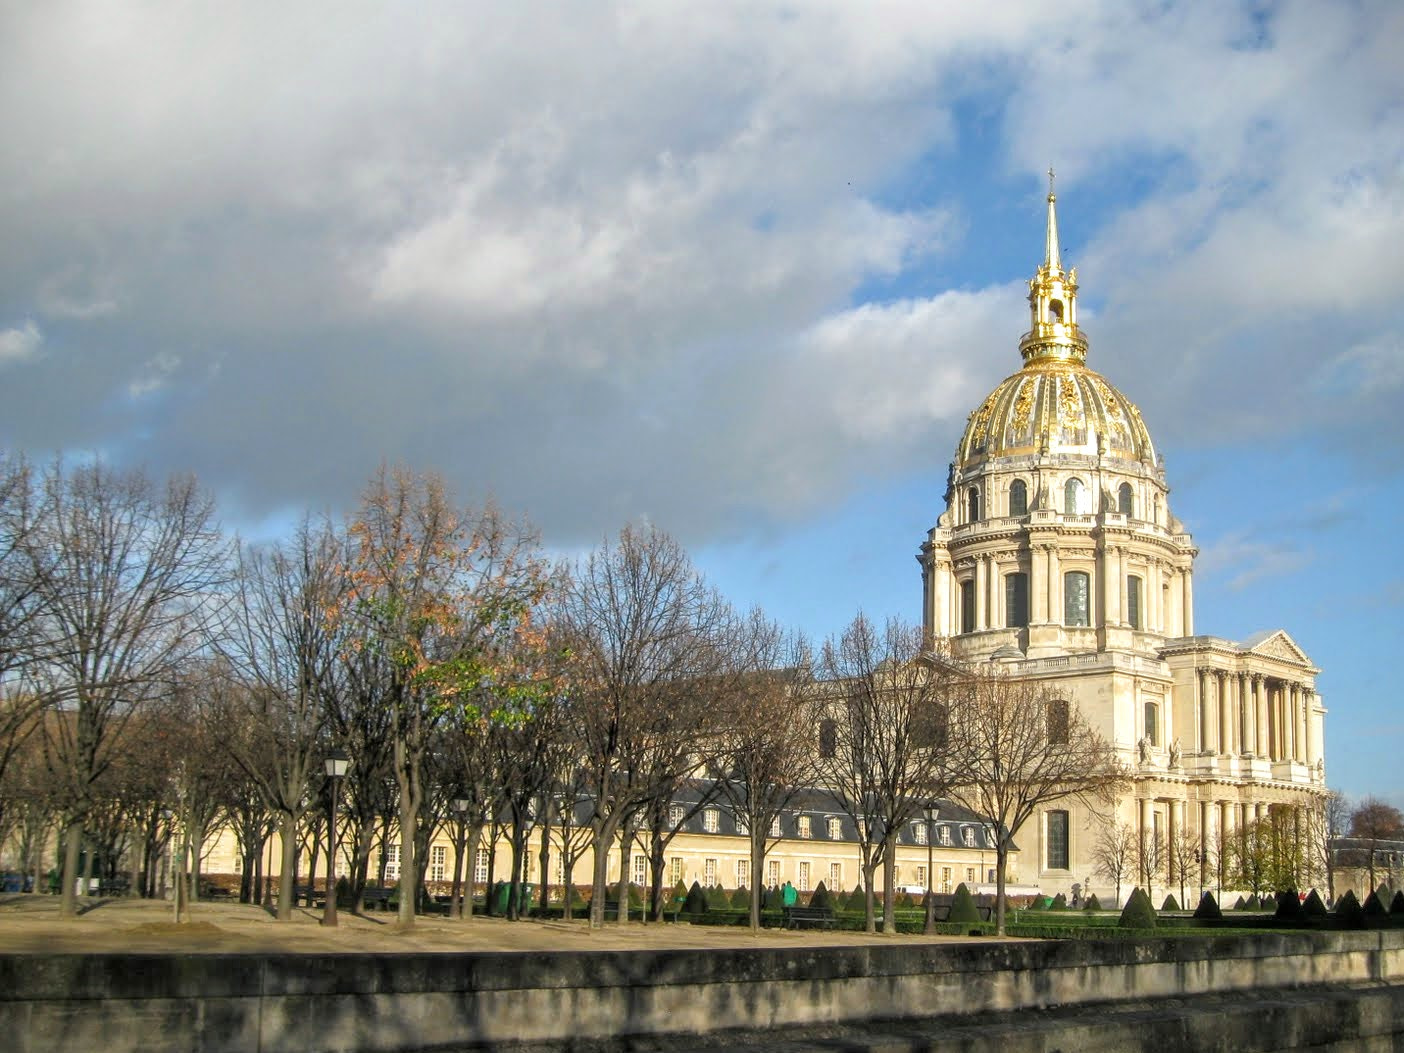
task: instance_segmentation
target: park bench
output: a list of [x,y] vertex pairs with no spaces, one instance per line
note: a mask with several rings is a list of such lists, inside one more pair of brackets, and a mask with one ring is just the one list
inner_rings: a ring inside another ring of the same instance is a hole
[[325,906],[325,894],[309,885],[297,885],[294,891],[294,902],[315,908]]
[[830,929],[835,926],[835,919],[832,910],[822,907],[811,907],[795,905],[783,908],[783,923],[785,928],[792,929],[807,927],[812,927]]
[[397,888],[367,887],[362,891],[362,904],[364,908],[378,907],[383,910],[389,910],[391,897],[396,894]]

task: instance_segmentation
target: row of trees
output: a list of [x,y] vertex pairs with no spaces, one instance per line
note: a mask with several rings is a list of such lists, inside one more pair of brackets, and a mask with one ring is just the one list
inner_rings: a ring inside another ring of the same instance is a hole
[[[1110,749],[1067,704],[991,668],[959,669],[914,627],[895,621],[879,627],[861,616],[817,649],[755,611],[740,614],[703,580],[677,542],[654,528],[629,528],[573,564],[550,564],[530,527],[491,508],[461,509],[436,478],[382,468],[346,520],[305,518],[284,541],[258,546],[222,535],[210,500],[190,478],[160,484],[98,463],[37,469],[19,456],[0,459],[0,845],[14,836],[32,855],[55,823],[62,830],[62,911],[73,914],[82,855],[129,859],[135,885],[154,891],[154,860],[177,828],[198,848],[219,825],[234,831],[248,877],[259,873],[261,847],[275,827],[283,836],[277,916],[291,917],[300,843],[309,845],[315,871],[327,802],[320,762],[333,747],[354,758],[343,792],[354,897],[367,885],[375,846],[398,845],[401,889],[419,888],[431,839],[446,823],[455,835],[455,899],[463,855],[506,836],[513,910],[518,910],[528,829],[541,831],[541,874],[554,847],[567,874],[592,850],[590,923],[604,924],[611,849],[618,846],[622,886],[633,847],[642,844],[650,862],[650,911],[662,914],[667,846],[695,811],[722,795],[750,830],[754,926],[773,821],[806,786],[830,786],[858,829],[870,928],[877,868],[886,869],[885,924],[891,927],[896,837],[930,799],[954,796],[985,817],[996,832],[1000,890],[1013,837],[1042,804],[1063,797],[1112,793],[1123,775]],[[413,924],[417,896],[400,895],[401,923]],[[690,806],[676,807],[684,786],[705,786]]]

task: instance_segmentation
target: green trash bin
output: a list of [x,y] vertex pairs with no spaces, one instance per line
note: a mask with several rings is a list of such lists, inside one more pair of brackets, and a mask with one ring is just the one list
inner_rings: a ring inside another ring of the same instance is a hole
[[[494,905],[496,913],[504,915],[508,913],[511,890],[511,882],[498,882],[494,889]],[[518,888],[520,907],[520,913],[525,913],[530,909],[534,901],[535,891],[535,886],[529,883],[522,883]]]

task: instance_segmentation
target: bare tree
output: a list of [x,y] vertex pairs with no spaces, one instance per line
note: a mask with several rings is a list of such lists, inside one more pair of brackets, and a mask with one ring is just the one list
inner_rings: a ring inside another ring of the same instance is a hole
[[1340,790],[1327,790],[1326,794],[1319,799],[1312,811],[1312,824],[1313,838],[1319,857],[1319,865],[1325,876],[1327,886],[1328,902],[1335,903],[1336,841],[1345,835],[1349,827],[1350,805],[1347,797]]
[[1121,907],[1121,892],[1123,885],[1135,873],[1137,856],[1137,834],[1130,826],[1113,816],[1101,823],[1092,847],[1092,856],[1095,872],[1100,876],[1115,885],[1116,905]]
[[746,827],[750,843],[750,924],[753,931],[759,931],[765,857],[779,840],[772,832],[774,822],[796,797],[812,786],[820,772],[816,735],[816,700],[813,688],[812,657],[806,640],[790,636],[755,610],[739,626],[734,652],[741,677],[735,690],[728,692],[716,754],[716,786]]
[[1152,896],[1155,883],[1166,869],[1168,854],[1168,847],[1164,838],[1155,826],[1141,825],[1136,834],[1135,851],[1138,880],[1145,890],[1148,896]]
[[944,795],[951,766],[949,723],[950,698],[961,678],[953,666],[930,651],[921,628],[890,618],[881,631],[860,613],[838,637],[825,642],[821,657],[824,735],[832,734],[833,743],[820,743],[822,781],[856,825],[865,890],[865,927],[874,931],[874,874],[879,863],[884,869],[884,932],[895,932],[895,849],[901,830],[922,813],[926,803]]
[[[697,704],[725,670],[725,634],[733,616],[728,605],[706,584],[676,541],[654,527],[628,528],[573,568],[555,616],[555,630],[571,659],[570,722],[589,789],[594,867],[590,920],[592,929],[603,925],[610,849],[622,837],[625,845],[633,842],[633,824],[650,801],[668,792],[688,751],[701,749],[714,732],[714,708]],[[627,848],[621,858],[622,884],[627,881]]]
[[1404,816],[1399,809],[1376,797],[1368,796],[1361,800],[1350,814],[1350,836],[1360,840],[1365,855],[1371,889],[1377,888],[1376,873],[1377,856],[1384,842],[1404,840]]
[[1047,805],[1064,800],[1111,799],[1128,777],[1110,745],[1095,731],[1072,702],[1059,697],[1054,689],[991,664],[969,670],[961,681],[961,697],[951,708],[953,795],[973,811],[987,819],[995,830],[997,873],[997,932],[1004,933],[1006,871],[1009,850],[1021,826]]
[[1187,875],[1199,872],[1199,861],[1202,855],[1202,842],[1200,837],[1193,833],[1182,824],[1174,831],[1166,846],[1168,867],[1173,880],[1178,883],[1180,905],[1186,906]]
[[277,914],[280,922],[293,919],[298,827],[311,800],[325,741],[325,698],[331,687],[338,640],[337,616],[345,590],[341,544],[330,524],[304,520],[289,543],[264,549],[245,546],[240,553],[236,604],[231,630],[223,649],[228,661],[228,684],[218,700],[222,741],[279,819],[282,849]]
[[43,477],[47,514],[24,546],[37,581],[35,595],[42,634],[54,644],[44,656],[45,687],[66,717],[49,723],[50,753],[63,777],[66,799],[61,914],[76,915],[76,882],[85,823],[95,784],[121,747],[129,718],[145,704],[168,693],[183,662],[204,643],[210,606],[227,574],[225,549],[213,519],[213,505],[190,478],[172,478],[162,490],[138,473],[118,473],[99,463],[68,470],[56,462]]

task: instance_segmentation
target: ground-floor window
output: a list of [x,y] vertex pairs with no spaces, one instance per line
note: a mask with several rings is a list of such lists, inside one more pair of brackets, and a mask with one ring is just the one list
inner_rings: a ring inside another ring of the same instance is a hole
[[474,883],[485,884],[488,879],[489,857],[489,851],[484,848],[477,849],[474,865]]
[[776,860],[771,860],[768,862],[767,881],[769,886],[774,887],[780,885],[780,863]]
[[632,858],[632,883],[641,887],[647,884],[647,859],[646,855],[639,853],[635,853]]
[[797,886],[799,891],[806,892],[810,890],[810,862],[803,861],[798,864],[798,871]]
[[952,867],[942,867],[941,872],[941,893],[948,894],[952,892]]
[[709,889],[717,884],[717,860],[713,858],[709,858],[704,861],[704,883]]
[[387,845],[385,851],[386,865],[385,869],[386,879],[390,881],[398,880],[400,868],[400,845]]
[[1067,870],[1069,866],[1069,812],[1062,810],[1054,810],[1047,813],[1047,868],[1057,870]]
[[918,866],[916,869],[916,883],[924,888],[927,886],[927,868],[924,866]]
[[684,867],[683,857],[675,856],[669,860],[669,877],[670,883],[675,885],[683,879]]
[[437,881],[445,881],[446,867],[446,847],[442,845],[432,845],[430,851],[430,880]]
[[736,883],[738,888],[745,888],[749,886],[750,880],[750,862],[749,858],[744,858],[737,861],[736,872]]
[[[976,873],[974,867],[967,867],[965,872],[966,876],[965,880],[968,887],[973,886],[975,882]],[[974,892],[973,887],[971,887],[970,891]]]
[[843,888],[842,867],[842,863],[831,863],[829,867],[829,886],[830,891],[841,891]]

